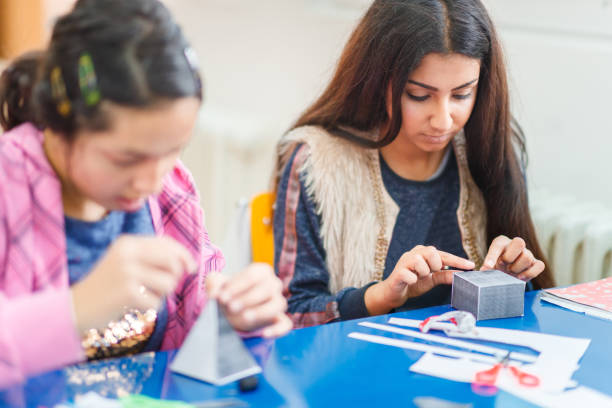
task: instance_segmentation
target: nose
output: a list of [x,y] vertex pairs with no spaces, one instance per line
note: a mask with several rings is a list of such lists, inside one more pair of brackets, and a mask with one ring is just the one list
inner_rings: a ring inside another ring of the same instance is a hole
[[452,128],[453,120],[452,113],[448,101],[443,100],[435,105],[434,109],[431,114],[430,121],[431,128],[440,133],[444,133],[448,131]]
[[157,193],[162,190],[163,178],[165,174],[164,167],[160,160],[152,160],[142,164],[142,165],[134,176],[132,182],[132,187],[135,192],[142,196],[146,196]]

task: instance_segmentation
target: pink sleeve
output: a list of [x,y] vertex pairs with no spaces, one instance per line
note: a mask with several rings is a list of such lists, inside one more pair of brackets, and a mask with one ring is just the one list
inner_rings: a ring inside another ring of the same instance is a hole
[[70,293],[68,289],[62,290],[48,290],[25,295],[17,298],[8,299],[0,291],[0,387],[23,381],[26,377],[83,360],[84,356],[72,317],[72,303]]
[[10,242],[7,226],[4,194],[0,194],[0,388],[23,381],[26,377],[82,360],[84,357],[73,319],[72,302],[69,289],[48,289],[43,291],[12,296],[8,298],[6,290],[7,284],[7,249]]

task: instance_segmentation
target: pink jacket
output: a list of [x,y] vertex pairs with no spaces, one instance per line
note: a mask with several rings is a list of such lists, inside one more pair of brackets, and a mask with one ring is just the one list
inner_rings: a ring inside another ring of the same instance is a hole
[[[21,381],[31,375],[83,360],[84,356],[74,322],[69,288],[61,186],[42,149],[43,134],[30,124],[25,124],[0,136],[0,387]],[[203,215],[191,176],[182,164],[178,163],[164,181],[163,190],[158,196],[148,198],[156,234],[170,236],[185,245],[200,262],[199,273],[183,277],[176,290],[167,300],[168,322],[161,349],[178,348],[196,319],[205,301],[203,279],[209,272],[221,269],[225,263],[222,254],[210,241],[203,223]]]

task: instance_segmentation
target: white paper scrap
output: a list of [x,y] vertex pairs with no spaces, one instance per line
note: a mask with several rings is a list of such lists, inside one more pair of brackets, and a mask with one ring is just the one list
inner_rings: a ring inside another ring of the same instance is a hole
[[[550,391],[559,387],[547,387],[545,383],[541,383],[539,387],[529,387],[521,386],[513,375],[507,370],[501,370],[496,383],[497,387],[526,400],[542,406],[560,408],[582,406],[612,407],[612,397],[583,386],[567,391]],[[456,359],[434,355],[429,352],[410,367],[410,371],[423,374],[460,382],[472,382],[475,378],[477,372],[489,369],[490,365],[464,359]],[[562,374],[555,378],[556,373],[553,368],[544,376],[550,383],[566,381]],[[541,375],[533,370],[527,370],[527,366],[522,366],[521,370],[537,375],[542,379]]]
[[[475,378],[477,372],[484,371],[492,368],[492,365],[471,360],[451,358],[444,357],[427,353],[411,366],[410,370],[419,373],[461,382],[472,382]],[[520,370],[524,371],[537,376],[540,380],[540,385],[529,389],[537,389],[541,391],[556,393],[560,392],[570,385],[570,379],[565,368],[557,369],[551,366],[537,367],[531,364],[520,366]],[[522,389],[527,387],[522,386],[517,382],[516,377],[512,376],[509,370],[501,370],[497,382],[498,386],[510,389],[518,388]]]

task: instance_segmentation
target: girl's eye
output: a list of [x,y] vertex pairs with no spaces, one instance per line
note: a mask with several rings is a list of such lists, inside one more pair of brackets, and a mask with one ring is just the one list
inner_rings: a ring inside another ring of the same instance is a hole
[[463,100],[468,99],[472,96],[472,92],[471,92],[467,94],[457,94],[453,95],[454,98],[459,100]]
[[120,167],[128,167],[136,163],[134,162],[136,161],[129,159],[131,160],[114,160],[114,164]]
[[429,95],[419,96],[413,95],[409,93],[406,93],[409,98],[415,101],[420,102],[427,100],[429,97]]

